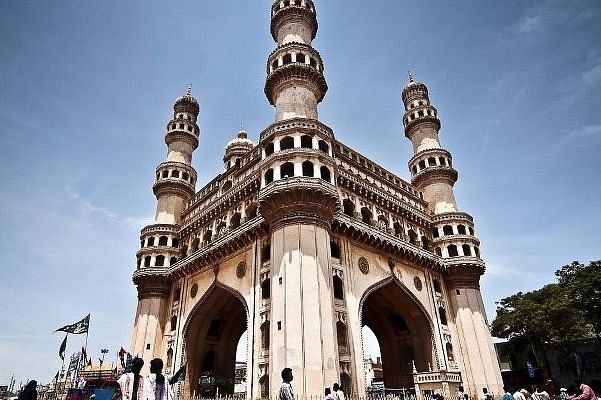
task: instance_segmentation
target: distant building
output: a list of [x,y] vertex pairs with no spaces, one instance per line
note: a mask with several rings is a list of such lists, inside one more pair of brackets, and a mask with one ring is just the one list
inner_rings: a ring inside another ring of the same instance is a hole
[[[156,167],[153,189],[157,202],[155,221],[142,229],[133,281],[137,287],[138,302],[130,350],[148,360],[158,356],[166,360],[165,372],[171,373],[187,362],[187,376],[182,388],[183,397],[198,393],[233,394],[237,344],[245,330],[248,336],[246,397],[274,397],[281,382],[280,371],[285,367],[293,368],[295,395],[322,396],[324,383],[340,382],[349,396],[364,396],[367,387],[363,361],[362,326],[369,326],[379,341],[382,358],[382,379],[386,387],[415,386],[417,394],[439,390],[448,398],[460,383],[478,393],[486,386],[494,394],[501,394],[502,382],[478,283],[485,270],[472,216],[458,209],[453,187],[458,178],[451,153],[442,147],[439,136],[441,125],[438,111],[431,103],[427,86],[411,78],[402,91],[404,133],[414,151],[408,163],[411,184],[337,139],[333,130],[318,119],[318,106],[328,90],[322,57],[312,44],[318,29],[316,9],[312,0],[278,0],[272,4],[270,33],[277,44],[267,59],[264,93],[275,109],[275,121],[258,134],[258,143],[254,143],[243,129],[224,148],[222,172],[196,190],[197,172],[192,166],[192,155],[199,143],[199,104],[190,91],[176,100],[164,137],[167,148],[167,158]],[[323,2],[323,7],[342,7],[343,3]],[[370,49],[357,49],[356,57],[364,57]],[[232,58],[232,62],[245,69],[244,60]],[[365,132],[378,142],[378,132]],[[381,143],[395,148],[401,143]]]
[[378,382],[378,386],[383,384],[383,373],[382,369],[381,358],[377,357],[375,362],[371,357],[364,358],[365,383],[367,388],[373,387],[374,382]]

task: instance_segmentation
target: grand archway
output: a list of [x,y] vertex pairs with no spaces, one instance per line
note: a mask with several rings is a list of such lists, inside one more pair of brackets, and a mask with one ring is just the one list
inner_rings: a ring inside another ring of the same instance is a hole
[[376,286],[370,290],[362,302],[362,326],[369,327],[377,339],[380,350],[384,385],[388,389],[405,389],[413,387],[413,362],[419,371],[427,371],[431,366],[435,366],[432,343],[432,330],[430,321],[420,304],[397,282],[392,280]]
[[243,300],[239,295],[221,286],[214,286],[203,297],[196,306],[189,319],[185,333],[186,351],[188,366],[189,394],[204,397],[213,397],[218,394],[234,394],[236,351],[239,340],[247,328],[247,309]]

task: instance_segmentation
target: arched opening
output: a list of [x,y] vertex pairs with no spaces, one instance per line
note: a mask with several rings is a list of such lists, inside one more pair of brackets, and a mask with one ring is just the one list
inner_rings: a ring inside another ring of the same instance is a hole
[[454,235],[452,226],[448,225],[444,225],[443,228],[443,234],[446,235]]
[[[431,323],[420,304],[396,281],[390,281],[382,286],[368,293],[361,303],[362,311],[362,326],[369,328],[377,340],[381,358],[384,386],[390,388],[408,388],[413,387],[413,361],[418,371],[427,371],[430,366],[436,364],[435,358],[432,346],[432,334]],[[374,348],[373,338],[363,336],[363,341],[369,345],[365,348]],[[363,328],[361,333],[365,335],[367,329]]]
[[256,218],[258,215],[257,210],[258,212],[258,207],[256,203],[254,203],[247,206],[246,211],[246,216],[247,220],[250,220]]
[[334,275],[333,280],[333,286],[334,298],[340,300],[344,300],[343,282],[341,278],[337,275]]
[[165,236],[160,236],[158,241],[158,245],[161,246],[167,246],[168,238]]
[[379,215],[381,216],[378,216],[378,227],[382,230],[386,231],[388,228],[388,222],[387,218],[383,215]]
[[397,221],[393,224],[394,234],[397,238],[402,238],[404,232],[403,227],[401,223]]
[[151,260],[151,256],[146,256],[144,259],[144,267],[150,267]]
[[173,170],[172,172],[172,176],[170,177],[175,178],[179,178],[180,174],[178,170]]
[[[348,341],[347,326],[341,321],[337,321],[336,324],[337,339],[337,343],[339,347],[339,352],[341,351],[340,347],[345,348],[349,347],[348,346]],[[344,350],[341,352],[344,353]]]
[[155,259],[155,266],[164,266],[165,262],[165,256],[163,255],[157,255]]
[[417,245],[417,238],[418,236],[416,232],[412,229],[411,228],[408,232],[409,243],[413,245]]
[[172,238],[172,242],[171,246],[175,248],[177,248],[179,245],[179,240],[176,238]]
[[432,234],[433,238],[438,238],[439,236],[439,232],[437,228],[435,228],[432,230]]
[[440,256],[441,258],[442,256],[442,251],[440,247],[437,247],[435,250],[436,255]]
[[191,254],[192,253],[196,252],[199,248],[200,240],[199,238],[195,238],[192,242],[190,249]]
[[449,245],[447,248],[449,258],[450,257],[457,257],[458,255],[458,250],[456,245]]
[[301,137],[301,148],[306,148],[311,149],[313,145],[312,144],[312,137],[308,135],[304,135],[302,136]]
[[175,315],[173,315],[170,320],[170,329],[171,331],[175,331],[177,326],[177,316]]
[[228,395],[234,394],[235,370],[237,352],[240,346],[240,340],[247,329],[247,314],[246,307],[241,297],[219,286],[213,286],[203,297],[193,311],[187,322],[184,333],[186,344],[186,357],[188,361],[186,384],[190,394],[194,392],[204,397],[213,397],[217,391],[221,394]]
[[318,142],[318,146],[319,150],[325,153],[329,153],[329,147],[327,143],[323,140],[319,140]]
[[355,206],[353,202],[349,199],[348,198],[343,200],[343,212],[344,214],[349,216],[354,217],[355,211]]
[[455,359],[453,351],[453,347],[452,347],[451,343],[447,343],[446,346],[446,348],[447,358],[449,362],[453,363]]
[[308,177],[313,177],[314,175],[314,165],[312,162],[308,161],[304,161],[302,164],[302,172],[303,176]]
[[464,244],[462,245],[463,255],[466,256],[470,256],[472,255],[470,246],[468,244]]
[[340,259],[341,257],[341,252],[340,245],[334,241],[330,241],[330,249],[331,257],[333,258]]
[[290,54],[285,54],[283,57],[283,65],[284,65],[288,64],[292,62],[292,55]]
[[441,284],[439,280],[435,279],[433,281],[433,286],[435,293],[441,294],[442,292]]
[[371,225],[373,216],[372,212],[366,207],[361,208],[362,222],[366,223]]
[[439,307],[439,314],[440,322],[441,324],[446,326],[447,324],[447,318],[445,309],[443,307]]
[[274,144],[275,143],[271,142],[267,144],[266,143],[265,150],[265,156],[269,156],[274,153]]
[[207,230],[203,236],[203,242],[204,244],[208,244],[211,242],[213,234],[211,230],[209,230],[211,229]]
[[291,162],[286,162],[281,165],[280,170],[280,175],[282,179],[295,176],[294,175],[294,164]]
[[296,56],[296,62],[301,63],[305,63],[305,55],[302,53],[297,53]]
[[474,248],[474,252],[476,257],[480,257],[480,254],[479,249],[476,245]]
[[325,167],[326,166],[321,166],[320,169],[320,173],[321,179],[326,180],[324,181],[330,182],[331,180],[331,174],[329,168]]
[[177,258],[175,257],[171,257],[169,262],[169,266],[172,266],[177,262]]
[[270,289],[271,285],[270,282],[270,278],[266,278],[261,284],[261,298],[265,300],[270,299]]
[[261,346],[263,350],[269,350],[270,344],[270,324],[268,320],[261,324],[260,331],[261,329]]
[[285,150],[294,148],[294,141],[293,137],[287,136],[280,140],[280,150]]
[[262,263],[264,263],[270,261],[270,244],[268,243],[264,245],[261,251],[261,259]]
[[154,246],[154,244],[155,238],[153,237],[149,237],[147,240],[147,245],[148,247],[153,246]]
[[165,371],[167,374],[171,374],[173,365],[173,350],[174,349],[170,348],[169,349],[167,352],[167,357],[165,365]]
[[466,230],[465,226],[460,224],[461,225],[457,225],[457,230],[459,235],[460,234],[465,235],[466,234]]
[[428,160],[428,166],[436,166],[436,159],[433,157],[429,157]]
[[421,237],[422,247],[426,250],[431,251],[431,243],[429,239],[425,236],[423,236]]
[[234,229],[240,226],[241,224],[241,214],[237,212],[235,213],[234,213],[230,219],[230,228],[233,229]]
[[232,188],[232,182],[233,181],[229,180],[225,182],[222,189],[222,192],[226,192]]
[[272,183],[274,180],[274,173],[273,169],[268,169],[265,173],[264,177],[266,185]]

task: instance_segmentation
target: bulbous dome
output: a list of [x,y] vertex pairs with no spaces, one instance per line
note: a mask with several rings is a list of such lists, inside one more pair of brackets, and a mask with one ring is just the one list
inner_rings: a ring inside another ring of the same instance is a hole
[[406,104],[412,100],[419,99],[428,99],[428,90],[425,84],[419,81],[415,81],[409,72],[409,82],[405,87],[402,92],[402,101]]
[[254,142],[247,138],[247,132],[241,129],[237,134],[236,138],[227,143],[225,150],[224,160],[228,158],[233,155],[240,155],[244,154],[249,151],[255,146]]
[[200,109],[198,101],[191,95],[191,87],[189,87],[187,93],[184,95],[179,97],[175,100],[174,107],[174,112],[188,112],[198,116]]

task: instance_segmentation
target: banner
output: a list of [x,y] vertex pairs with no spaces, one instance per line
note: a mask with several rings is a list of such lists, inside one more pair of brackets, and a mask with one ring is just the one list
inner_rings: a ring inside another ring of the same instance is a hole
[[54,332],[61,331],[74,334],[78,334],[87,333],[89,328],[90,314],[89,314],[81,320],[73,324],[64,326],[64,327],[59,328]]

